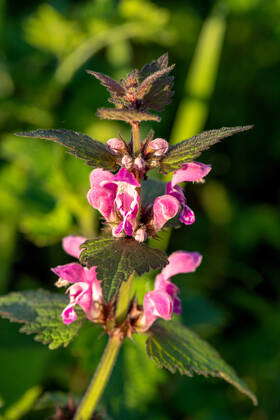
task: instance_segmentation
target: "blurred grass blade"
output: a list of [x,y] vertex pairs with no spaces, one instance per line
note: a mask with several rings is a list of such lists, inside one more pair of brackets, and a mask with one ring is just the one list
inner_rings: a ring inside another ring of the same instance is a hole
[[[202,27],[194,54],[186,80],[185,85],[185,96],[180,104],[176,115],[171,134],[170,143],[174,144],[184,138],[192,137],[203,129],[208,115],[209,107],[209,101],[213,92],[217,75],[226,26],[224,15],[220,11],[218,15],[215,11],[205,21]],[[171,228],[164,231],[163,238],[157,241],[157,246],[161,249],[167,249],[171,234]],[[170,181],[170,175],[163,178],[167,181]],[[154,242],[150,244],[154,247]]]
[[33,407],[36,401],[41,393],[41,389],[39,386],[35,386],[26,391],[22,396],[22,397],[6,410],[2,418],[0,419],[7,420],[17,420],[23,418],[23,416],[27,414]]
[[220,11],[219,14],[214,13],[206,19],[201,30],[193,58],[185,84],[185,95],[178,109],[172,131],[171,142],[175,143],[183,138],[192,136],[202,130],[208,115],[209,107],[209,100],[213,92],[217,76],[222,47],[226,26],[224,15]]

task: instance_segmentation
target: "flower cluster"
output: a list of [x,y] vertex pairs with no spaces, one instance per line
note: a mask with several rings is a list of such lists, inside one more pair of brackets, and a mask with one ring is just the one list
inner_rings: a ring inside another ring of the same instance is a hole
[[[201,262],[202,258],[200,254],[195,252],[177,251],[169,256],[167,265],[156,277],[154,290],[146,293],[144,297],[143,306],[138,308],[137,314],[137,318],[134,322],[134,329],[138,331],[145,331],[150,328],[154,321],[158,318],[162,318],[168,320],[172,318],[173,313],[181,314],[181,302],[179,296],[179,289],[171,280],[172,277],[180,273],[187,273],[194,272]],[[61,314],[64,324],[70,324],[78,319],[75,310],[77,304],[84,312],[86,316],[90,321],[102,324],[105,320],[106,305],[104,303],[102,296],[101,282],[97,278],[95,265],[89,269],[76,262],[54,267],[52,270],[59,278],[55,285],[58,287],[67,287],[66,291],[69,295],[69,303]],[[79,258],[80,252],[80,245],[87,239],[79,236],[68,236],[63,239],[62,245],[65,252],[74,257]]]
[[[96,266],[92,267],[89,269],[75,262],[55,267],[51,270],[60,277],[56,283],[56,287],[68,286],[67,291],[69,295],[70,302],[63,311],[61,315],[64,323],[69,324],[77,320],[77,315],[74,308],[77,304],[80,306],[90,321],[94,322],[98,322],[100,318],[103,299],[100,281],[96,278]],[[80,252],[80,245],[87,239],[79,236],[68,236],[63,239],[62,245],[65,252],[74,257],[79,258]]]
[[[115,174],[101,168],[94,169],[90,175],[90,188],[87,195],[88,203],[100,212],[111,232],[114,237],[132,237],[139,242],[143,242],[150,236],[154,236],[172,219],[177,217],[180,222],[189,225],[195,222],[195,214],[188,205],[183,189],[179,184],[183,182],[203,182],[205,176],[211,171],[211,166],[198,162],[193,162],[185,164],[173,174],[171,181],[165,184],[165,193],[156,197],[152,203],[143,204],[141,197],[142,180],[146,178],[147,171],[157,165],[158,159],[165,155],[168,150],[168,143],[163,139],[159,138],[145,142],[142,146],[141,152],[135,159],[130,147],[121,139],[114,138],[107,141],[107,146],[118,158],[121,169]],[[133,328],[137,331],[147,331],[157,318],[171,319],[173,313],[181,313],[181,302],[179,296],[179,288],[171,281],[171,277],[179,273],[189,273],[195,271],[201,262],[202,256],[195,252],[177,251],[170,255],[168,264],[156,278],[154,290],[148,292],[144,297],[143,306],[137,306],[136,317],[133,322]],[[87,268],[78,263],[74,262],[51,269],[60,279],[55,283],[59,287],[66,286],[70,301],[61,314],[64,323],[69,324],[77,320],[75,305],[79,306],[90,321],[105,324],[108,311],[102,295],[101,281],[97,279],[96,267]],[[73,257],[80,258],[80,245],[87,239],[79,236],[69,236],[63,239],[63,249]]]
[[148,236],[153,236],[165,226],[167,222],[179,215],[179,221],[187,225],[194,223],[195,219],[194,213],[187,203],[183,189],[178,184],[186,181],[193,182],[201,182],[210,171],[212,166],[197,162],[187,163],[174,172],[171,182],[166,183],[165,194],[157,197],[153,202],[145,206],[141,205],[141,179],[146,176],[146,172],[150,169],[151,162],[155,162],[158,157],[162,157],[168,151],[168,143],[163,139],[158,138],[144,144],[141,154],[133,160],[126,145],[123,140],[115,138],[108,140],[107,144],[110,149],[121,156],[121,163],[125,164],[115,175],[106,170],[96,169],[91,172],[90,179],[91,187],[87,196],[90,205],[100,211],[105,220],[112,230],[112,235],[116,237],[131,236],[140,242],[146,240]]

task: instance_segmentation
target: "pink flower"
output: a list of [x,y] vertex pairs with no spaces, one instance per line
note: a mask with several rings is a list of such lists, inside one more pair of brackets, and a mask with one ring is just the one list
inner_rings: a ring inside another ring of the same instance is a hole
[[134,175],[126,169],[122,167],[116,175],[102,169],[96,169],[91,172],[90,179],[91,187],[87,196],[89,202],[92,206],[100,211],[103,216],[108,222],[112,222],[116,225],[112,230],[113,235],[117,237],[123,235],[123,233],[129,236],[133,236],[133,232],[137,226],[137,217],[139,209],[140,197],[139,193],[136,189],[141,186]]
[[174,186],[182,182],[188,181],[193,182],[201,182],[206,175],[212,170],[211,165],[207,165],[199,162],[189,162],[191,163],[184,164],[181,168],[174,172],[171,183],[173,187]]
[[[64,324],[69,324],[77,320],[77,315],[74,309],[75,305],[79,305],[83,310],[89,320],[93,321],[99,313],[100,305],[102,302],[102,292],[100,282],[96,276],[96,267],[86,268],[75,262],[55,267],[51,270],[60,278],[56,284],[58,287],[63,286],[67,286],[72,283],[72,285],[67,289],[67,293],[69,293],[70,302],[63,311],[61,315]],[[86,239],[82,237],[69,236],[63,239],[63,248],[71,255],[76,254],[78,257],[80,252],[78,243],[79,244],[83,243]]]
[[187,204],[183,189],[179,186],[175,185],[176,186],[172,186],[172,182],[168,182],[166,186],[166,193],[171,196],[177,199],[180,211],[179,218],[180,222],[181,222],[187,225],[193,224],[195,221],[195,215],[193,211]]
[[176,184],[186,181],[202,181],[205,176],[210,172],[212,166],[197,162],[192,162],[182,166],[181,168],[174,173],[171,182],[166,183],[166,194],[157,198],[154,203],[153,208],[153,215],[152,224],[156,231],[160,230],[168,220],[174,217],[179,213],[179,221],[187,225],[193,224],[195,221],[195,215],[192,209],[187,204],[186,198],[183,189]]
[[169,263],[156,278],[154,290],[145,294],[143,305],[143,314],[140,323],[144,331],[148,329],[158,317],[166,320],[170,320],[173,313],[180,314],[181,312],[181,302],[178,296],[179,288],[171,281],[171,277],[180,273],[187,273],[195,271],[200,264],[203,257],[200,254],[195,252],[177,251],[170,255],[168,259]]
[[80,245],[86,241],[87,240],[85,237],[79,236],[70,235],[70,236],[65,237],[62,242],[62,246],[65,252],[72,256],[76,258],[79,258],[81,252]]

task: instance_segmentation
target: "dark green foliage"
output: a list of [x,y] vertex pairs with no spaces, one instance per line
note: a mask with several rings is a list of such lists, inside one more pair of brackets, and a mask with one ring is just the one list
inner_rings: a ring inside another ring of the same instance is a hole
[[162,181],[153,179],[152,178],[148,178],[148,179],[143,181],[142,183],[141,196],[141,202],[142,202],[144,206],[153,203],[156,197],[165,194],[165,188],[166,184]]
[[82,263],[90,267],[96,265],[97,267],[97,278],[102,281],[102,286],[104,299],[108,302],[114,298],[122,282],[127,280],[129,276],[135,272],[140,275],[153,269],[162,269],[167,263],[167,257],[164,252],[157,249],[151,248],[132,239],[115,239],[110,237],[108,238],[99,238],[87,241],[81,246],[83,250],[80,257]]
[[76,335],[81,325],[81,319],[69,325],[64,325],[60,315],[62,311],[68,303],[68,297],[56,293],[52,293],[42,290],[29,291],[13,293],[0,297],[0,316],[8,319],[12,322],[24,324],[19,331],[28,334],[35,334],[35,340],[47,344],[50,349],[55,349],[61,346],[66,347],[69,343]]
[[146,112],[141,112],[141,111],[121,109],[107,108],[99,108],[97,112],[97,115],[99,118],[113,120],[120,120],[124,121],[128,123],[146,121],[155,121],[159,122],[161,118],[157,116]]
[[258,404],[255,396],[241,379],[239,379],[235,372],[228,364],[223,361],[218,353],[206,342],[201,339],[193,332],[184,326],[176,322],[166,321],[159,320],[155,323],[150,330],[150,335],[146,343],[147,354],[154,360],[159,367],[164,367],[173,373],[178,372],[183,375],[193,376],[193,374],[197,374],[205,376],[211,376],[221,378],[233,385],[241,392],[248,396],[252,401],[254,405]]
[[167,153],[163,158],[160,165],[163,172],[166,173],[173,171],[181,167],[185,163],[193,161],[196,158],[205,150],[209,149],[210,147],[224,138],[228,137],[240,132],[246,131],[252,128],[252,124],[247,126],[233,127],[224,127],[220,129],[216,129],[203,132],[186,140],[179,143],[171,147]]
[[92,139],[88,136],[71,130],[57,129],[43,130],[38,128],[38,130],[16,133],[17,136],[40,138],[52,140],[65,146],[68,152],[79,158],[85,160],[88,165],[94,168],[102,168],[110,170],[116,170],[117,168],[114,157],[108,150],[104,144],[96,140]]

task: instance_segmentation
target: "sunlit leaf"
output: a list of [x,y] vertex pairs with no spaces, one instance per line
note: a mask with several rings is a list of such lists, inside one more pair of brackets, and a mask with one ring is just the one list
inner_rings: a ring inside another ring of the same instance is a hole
[[166,173],[178,169],[185,163],[193,161],[196,158],[205,150],[209,149],[210,147],[224,138],[228,137],[240,132],[246,131],[252,128],[252,124],[247,126],[225,127],[220,129],[216,129],[203,132],[199,134],[177,144],[171,147],[167,153],[161,161],[161,167],[162,171]]
[[19,331],[28,334],[35,334],[35,340],[47,344],[50,349],[55,349],[61,346],[66,347],[75,336],[81,326],[82,313],[80,319],[69,325],[64,325],[60,315],[62,311],[68,303],[68,297],[56,293],[52,293],[42,290],[35,291],[28,291],[13,293],[0,297],[0,316],[8,319],[12,322],[15,322],[23,324]]

